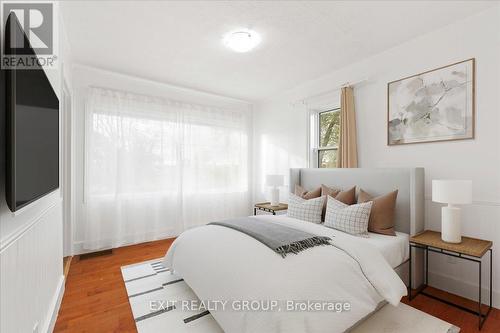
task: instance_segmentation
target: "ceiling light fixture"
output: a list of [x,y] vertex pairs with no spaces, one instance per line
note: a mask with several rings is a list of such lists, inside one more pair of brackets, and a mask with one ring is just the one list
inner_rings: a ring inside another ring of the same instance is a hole
[[236,52],[242,53],[250,51],[254,48],[260,43],[261,39],[260,35],[256,32],[251,30],[245,29],[234,31],[227,33],[224,37],[223,42],[225,46]]

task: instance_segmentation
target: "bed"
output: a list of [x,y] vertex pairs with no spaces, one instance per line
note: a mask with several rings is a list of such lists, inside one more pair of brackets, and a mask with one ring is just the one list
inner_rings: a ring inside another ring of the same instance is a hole
[[[354,184],[373,194],[384,194],[399,189],[395,214],[395,231],[412,236],[424,230],[424,218],[425,206],[424,191],[425,187],[424,182],[424,168],[350,168],[328,169],[300,168],[291,169],[289,176],[289,188],[292,192],[296,184],[306,188],[314,188],[320,184],[324,184],[328,186],[337,186],[341,188],[348,188]],[[420,285],[423,281],[423,254],[418,252],[413,254],[412,261],[413,288]],[[409,264],[407,260],[395,268],[396,272],[406,284],[408,284]]]
[[[396,236],[390,236],[369,232],[367,238],[363,238],[362,241],[375,247],[381,253],[384,258],[393,269],[396,269],[407,262],[409,258],[409,234],[402,232],[396,231]],[[340,237],[340,236],[352,239],[359,239],[359,237],[347,234],[341,231],[333,229],[329,229],[330,232],[333,237]],[[272,216],[261,217],[267,219],[272,218]]]
[[[366,238],[352,236],[327,227],[283,216],[259,216],[253,218],[289,226],[318,235],[330,236],[335,246],[319,246],[283,259],[254,239],[235,230],[215,225],[209,225],[189,230],[178,237],[165,256],[164,265],[183,278],[201,300],[216,300],[231,304],[235,301],[260,301],[260,307],[241,309],[215,307],[209,311],[225,332],[345,332],[386,303],[397,305],[402,296],[406,295],[405,277],[408,255],[408,237],[423,229],[423,203],[424,171],[420,168],[400,168],[396,169],[291,169],[290,174],[290,189],[296,184],[311,189],[322,184],[344,188],[356,185],[374,194],[384,194],[395,189],[399,190],[395,217],[397,236],[393,237],[371,234]],[[344,304],[349,303],[349,310],[340,312],[322,311],[303,311],[299,308],[282,309],[290,302],[291,306],[311,301],[322,304],[335,302]],[[263,301],[279,301],[281,311],[262,308]],[[413,270],[416,279],[420,272]]]

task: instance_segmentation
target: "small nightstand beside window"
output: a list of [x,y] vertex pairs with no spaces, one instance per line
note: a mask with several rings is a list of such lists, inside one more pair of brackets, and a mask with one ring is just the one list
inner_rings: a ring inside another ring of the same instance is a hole
[[271,213],[275,216],[277,212],[281,211],[285,211],[288,209],[288,205],[284,203],[280,203],[276,206],[272,206],[270,202],[265,202],[263,203],[258,203],[254,205],[254,215],[257,215],[257,211],[262,211],[266,212]]
[[[410,260],[409,265],[409,291],[408,293],[410,301],[419,294],[422,294],[478,316],[479,322],[479,329],[481,329],[491,310],[492,306],[492,241],[490,241],[466,237],[461,238],[461,243],[449,243],[442,240],[440,232],[427,230],[410,238],[409,256]],[[432,252],[470,261],[478,264],[479,285],[478,294],[478,311],[473,310],[440,298],[434,295],[425,292],[428,282],[428,255],[429,251]],[[416,248],[423,249],[425,253],[425,278],[424,285],[417,289],[416,293],[412,295],[412,248]],[[482,264],[481,260],[488,251],[490,257],[489,268],[489,307],[485,314],[481,310],[482,302]]]

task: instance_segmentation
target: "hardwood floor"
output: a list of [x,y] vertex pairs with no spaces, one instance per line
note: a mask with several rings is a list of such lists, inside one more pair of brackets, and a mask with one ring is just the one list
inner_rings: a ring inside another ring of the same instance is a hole
[[[87,259],[79,261],[73,260],[67,277],[66,288],[54,332],[76,333],[81,332],[101,333],[114,332],[136,332],[135,323],[133,319],[120,269],[121,266],[161,257],[162,257],[174,239],[170,239],[114,249],[112,254]],[[478,332],[477,325],[477,317],[473,315],[419,294],[410,304],[405,297],[403,302],[455,325],[461,328],[461,333],[472,333],[476,332],[487,333],[500,332],[500,310],[493,309],[482,330]],[[471,301],[434,289],[435,292],[467,305],[471,305]]]
[[126,265],[157,258],[164,256],[173,239],[169,239],[114,249],[112,254],[81,260],[73,260],[67,278],[65,291],[54,332],[67,332],[76,333],[81,332],[96,333],[119,332],[137,332],[121,274],[120,267]]
[[73,260],[73,256],[68,256],[63,258],[63,272],[65,277],[67,278],[71,264],[72,260]]
[[[460,333],[500,333],[500,310],[495,308],[492,309],[488,318],[479,332],[478,326],[478,318],[477,316],[448,305],[423,295],[419,295],[409,302],[406,296],[403,300],[404,303],[441,319],[461,328]],[[430,293],[453,302],[472,309],[477,309],[477,303],[471,301],[462,297],[448,293],[444,291],[429,287],[426,291]],[[488,309],[485,305],[482,308],[483,314]]]

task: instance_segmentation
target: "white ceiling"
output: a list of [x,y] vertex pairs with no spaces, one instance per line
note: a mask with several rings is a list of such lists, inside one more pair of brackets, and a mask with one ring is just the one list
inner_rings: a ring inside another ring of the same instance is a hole
[[[72,53],[76,62],[140,77],[252,101],[262,99],[394,46],[414,37],[426,33],[483,10],[496,3],[489,1],[400,1],[316,1],[225,1],[221,2],[209,1],[67,1],[63,3],[63,15]],[[262,34],[262,43],[250,53],[239,54],[226,49],[220,40],[226,32],[242,27],[250,28]]]

